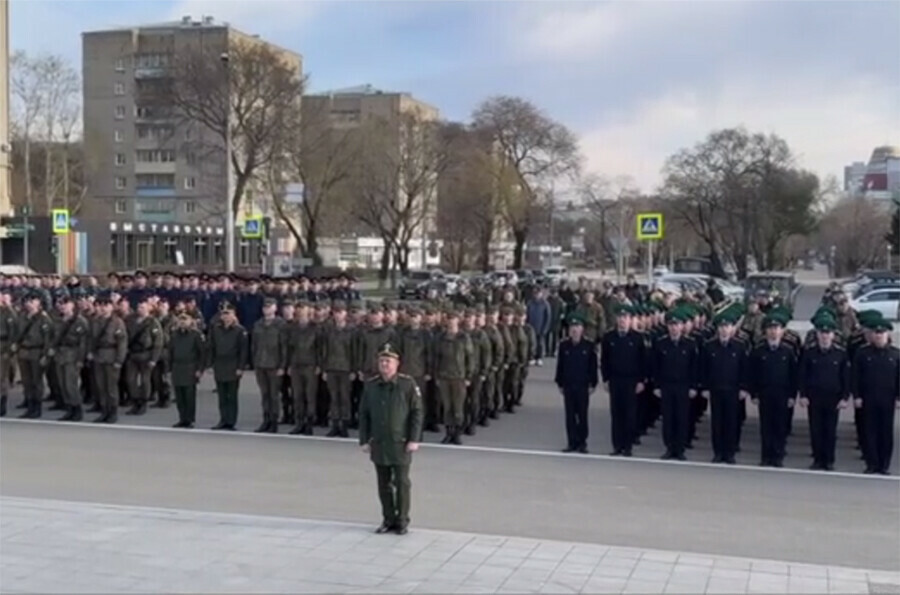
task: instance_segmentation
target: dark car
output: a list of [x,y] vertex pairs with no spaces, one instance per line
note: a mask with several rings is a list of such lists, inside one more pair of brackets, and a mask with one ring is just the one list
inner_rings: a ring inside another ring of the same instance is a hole
[[443,272],[435,270],[420,271],[411,271],[398,283],[398,293],[400,299],[421,299],[427,294],[428,288],[440,283],[443,277]]
[[800,287],[796,282],[794,274],[789,272],[759,272],[748,275],[744,283],[746,299],[752,299],[760,291],[766,291],[771,295],[775,295],[776,300],[792,308],[794,307],[795,299]]

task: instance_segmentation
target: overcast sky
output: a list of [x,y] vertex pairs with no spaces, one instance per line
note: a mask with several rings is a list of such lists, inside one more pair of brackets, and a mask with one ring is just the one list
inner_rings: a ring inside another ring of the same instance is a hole
[[703,139],[712,129],[742,125],[753,131],[778,133],[790,143],[802,165],[820,174],[841,176],[845,163],[868,159],[874,145],[900,144],[900,1],[700,2],[514,2],[418,0],[409,2],[264,0],[162,0],[146,1],[11,0],[11,47],[35,53],[59,53],[80,65],[80,32],[110,27],[209,15],[303,54],[313,91],[370,83],[384,90],[405,91],[440,108],[445,119],[466,120],[481,99],[497,93],[527,98],[578,133],[589,170],[608,176],[631,175],[645,191],[655,188],[665,156]]

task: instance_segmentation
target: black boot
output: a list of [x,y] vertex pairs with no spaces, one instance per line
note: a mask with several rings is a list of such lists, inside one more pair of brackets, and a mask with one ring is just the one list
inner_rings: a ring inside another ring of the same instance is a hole
[[469,436],[473,436],[476,432],[474,423],[470,423],[465,427],[464,431],[465,435]]
[[277,416],[273,418],[272,419],[267,430],[267,433],[270,433],[277,434],[279,425],[277,421]]
[[66,414],[59,418],[59,421],[71,421],[74,416],[74,407],[68,407],[67,410]]
[[68,410],[68,407],[62,403],[58,401],[54,401],[53,405],[47,408],[48,411],[61,411]]
[[138,415],[140,410],[140,405],[136,402],[132,404],[132,406],[124,413],[127,415]]
[[343,438],[348,438],[349,436],[347,422],[343,421],[340,421],[338,427],[339,432],[339,436]]
[[93,420],[91,421],[94,423],[106,423],[109,414],[103,413],[101,415]]
[[32,401],[28,401],[26,404],[25,412],[24,412],[17,417],[20,419],[30,419],[34,418],[34,405]]
[[42,415],[43,404],[39,401],[35,401],[33,404],[32,414],[31,419],[41,419]]
[[452,432],[452,428],[450,426],[446,426],[445,429],[445,435],[441,441],[441,444],[449,444],[452,440],[451,436]]
[[314,435],[314,421],[311,417],[304,425],[302,429],[302,434],[305,435],[310,436]]
[[451,438],[450,443],[454,445],[461,445],[462,443],[460,439],[460,427],[455,427],[451,433]]
[[332,421],[330,430],[326,433],[326,437],[336,437],[340,436],[340,432],[337,420]]
[[486,413],[485,415],[480,418],[478,424],[479,425],[483,427],[488,427],[490,426],[490,422]]
[[291,404],[283,403],[282,408],[282,417],[279,423],[285,425],[290,424],[294,424],[294,418]]
[[95,413],[103,411],[99,403],[95,401],[94,401],[92,405],[87,411],[87,412],[91,413]]
[[79,422],[83,420],[83,407],[80,405],[73,407],[73,413],[71,421],[75,422]]
[[7,406],[8,398],[7,396],[4,396],[0,397],[0,417],[5,417],[7,414]]
[[254,431],[254,433],[264,433],[268,431],[271,424],[269,416],[266,414],[261,424]]
[[289,431],[289,435],[299,435],[303,434],[305,426],[305,424],[297,424]]
[[22,401],[16,405],[16,409],[26,409],[28,408],[28,404],[27,400],[23,399],[23,401]]

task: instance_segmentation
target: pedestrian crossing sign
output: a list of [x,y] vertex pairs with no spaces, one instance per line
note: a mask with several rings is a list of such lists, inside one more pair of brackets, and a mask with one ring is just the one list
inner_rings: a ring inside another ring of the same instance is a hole
[[660,240],[664,238],[663,217],[663,213],[642,213],[637,215],[637,238],[642,241],[653,240]]
[[263,219],[262,215],[252,215],[245,218],[242,232],[243,238],[263,238]]
[[51,213],[52,218],[53,232],[55,234],[68,234],[70,227],[69,209],[53,209]]

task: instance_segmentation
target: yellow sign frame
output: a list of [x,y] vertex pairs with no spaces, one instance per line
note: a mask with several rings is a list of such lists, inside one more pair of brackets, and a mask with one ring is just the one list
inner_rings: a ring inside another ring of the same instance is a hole
[[[242,237],[249,239],[261,239],[263,236],[263,229],[264,223],[262,215],[253,215],[245,217],[242,227]],[[247,224],[255,221],[257,224],[257,232],[247,232]]]
[[[664,218],[662,213],[641,213],[637,215],[637,238],[641,241],[645,241],[662,240],[664,236]],[[657,228],[656,233],[645,233],[644,230],[645,223],[651,220],[655,220],[657,223]]]
[[[59,235],[64,235],[70,233],[70,222],[71,224],[70,215],[68,209],[52,209],[51,212],[52,221],[51,219],[53,233]],[[58,225],[59,221],[64,221],[64,225]]]

